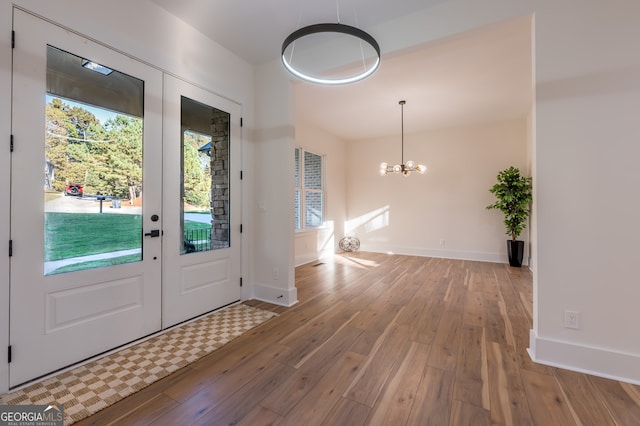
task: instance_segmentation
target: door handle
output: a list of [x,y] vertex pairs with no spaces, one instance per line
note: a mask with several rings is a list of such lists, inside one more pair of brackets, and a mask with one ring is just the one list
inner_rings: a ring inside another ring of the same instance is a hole
[[160,235],[160,230],[152,230],[148,233],[143,234],[146,236],[152,237],[159,237]]

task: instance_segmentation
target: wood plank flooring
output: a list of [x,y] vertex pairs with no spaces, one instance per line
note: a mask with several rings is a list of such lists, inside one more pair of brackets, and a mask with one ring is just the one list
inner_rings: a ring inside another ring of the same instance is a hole
[[553,425],[640,425],[640,387],[536,364],[526,354],[532,319],[532,278],[528,270],[500,264],[357,252],[297,267],[296,275],[299,303],[290,309],[255,301],[245,302],[281,314],[197,362],[77,424],[85,425],[389,425]]

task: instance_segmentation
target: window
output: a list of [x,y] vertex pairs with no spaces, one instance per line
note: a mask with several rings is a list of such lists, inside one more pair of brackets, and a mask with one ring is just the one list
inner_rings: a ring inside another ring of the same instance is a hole
[[301,148],[295,148],[295,175],[294,179],[295,193],[294,210],[295,226],[295,230],[317,228],[323,225],[324,219],[324,182],[323,169],[324,157],[320,155],[306,151]]

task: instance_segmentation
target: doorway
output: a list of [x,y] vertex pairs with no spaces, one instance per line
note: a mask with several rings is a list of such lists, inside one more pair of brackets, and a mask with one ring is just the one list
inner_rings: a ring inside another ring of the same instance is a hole
[[[177,80],[152,67],[22,11],[14,9],[14,29],[21,39],[13,52],[12,132],[15,143],[11,158],[10,350],[9,387],[14,387],[57,370],[92,357],[240,299],[239,189],[239,153],[239,106]],[[182,135],[181,103],[176,111],[167,95],[179,92],[189,99],[212,107],[210,111],[226,120],[227,158],[214,157],[225,164],[227,187],[223,197],[213,196],[217,175],[200,175],[192,179],[183,172],[212,170],[214,159],[204,151],[191,150],[207,132]],[[199,188],[198,214],[205,217],[208,203],[209,224],[193,223],[185,214],[185,200],[194,185]],[[194,238],[186,232],[194,228],[206,230]],[[219,202],[227,208],[217,217]],[[225,242],[216,241],[216,234],[225,237]]]

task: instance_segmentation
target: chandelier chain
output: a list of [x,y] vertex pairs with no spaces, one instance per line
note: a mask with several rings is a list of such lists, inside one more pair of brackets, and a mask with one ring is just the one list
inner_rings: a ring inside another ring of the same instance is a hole
[[402,100],[401,102],[400,100],[401,110],[401,164],[404,165],[404,113],[404,106],[406,102],[406,101]]

